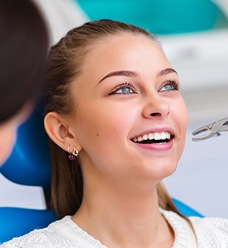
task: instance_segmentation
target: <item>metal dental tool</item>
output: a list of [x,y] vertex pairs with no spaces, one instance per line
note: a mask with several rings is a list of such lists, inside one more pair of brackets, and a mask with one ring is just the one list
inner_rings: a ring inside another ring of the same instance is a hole
[[228,133],[228,117],[225,118],[201,127],[197,129],[192,132],[192,136],[193,134],[194,136],[200,134],[204,132],[206,132],[206,134],[200,135],[197,137],[193,137],[192,140],[195,141],[199,141],[204,140],[210,138],[214,136],[219,136],[223,133]]

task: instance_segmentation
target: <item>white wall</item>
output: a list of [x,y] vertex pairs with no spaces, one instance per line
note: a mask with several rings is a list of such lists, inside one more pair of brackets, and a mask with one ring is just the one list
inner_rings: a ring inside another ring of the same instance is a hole
[[191,132],[200,125],[191,125],[187,134],[186,148],[179,164],[177,171],[171,176],[164,181],[167,188],[171,195],[189,205],[203,214],[207,216],[215,216],[228,217],[228,143],[228,135],[221,136],[216,138],[212,138],[204,141],[197,142],[193,142]]

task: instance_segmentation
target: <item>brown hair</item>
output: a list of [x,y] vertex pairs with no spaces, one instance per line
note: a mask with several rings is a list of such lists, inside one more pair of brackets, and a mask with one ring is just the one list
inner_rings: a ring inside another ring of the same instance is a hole
[[[80,73],[83,63],[85,57],[95,43],[106,37],[116,35],[120,33],[131,33],[146,36],[156,41],[155,37],[150,33],[145,30],[135,26],[116,21],[108,20],[101,20],[89,22],[68,32],[66,36],[59,41],[51,50],[49,55],[46,81],[47,97],[47,101],[45,113],[52,111],[65,115],[72,113],[74,110],[74,100],[70,95],[70,85],[73,78],[75,79]],[[68,161],[66,152],[50,141],[52,166],[52,205],[58,217],[60,218],[66,215],[72,215],[77,211],[81,204],[83,193],[83,180],[79,162],[77,159],[73,161]],[[172,210],[179,213],[168,194],[165,190],[163,186],[159,183],[158,192],[160,206],[168,210]]]
[[0,59],[0,97],[1,101],[0,108],[0,123],[7,121],[9,119],[15,115],[23,108],[26,103],[34,102],[36,97],[38,97],[40,92],[45,70],[45,62],[48,50],[48,34],[43,17],[38,9],[32,1],[26,0],[14,1],[16,0],[0,0],[0,48],[1,52]]

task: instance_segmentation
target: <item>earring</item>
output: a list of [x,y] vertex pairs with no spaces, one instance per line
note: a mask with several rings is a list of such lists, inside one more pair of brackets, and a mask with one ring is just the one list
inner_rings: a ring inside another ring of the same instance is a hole
[[73,160],[77,157],[79,152],[78,151],[74,146],[72,154],[69,150],[70,150],[70,147],[68,147],[68,154],[69,152],[68,157],[69,160]]

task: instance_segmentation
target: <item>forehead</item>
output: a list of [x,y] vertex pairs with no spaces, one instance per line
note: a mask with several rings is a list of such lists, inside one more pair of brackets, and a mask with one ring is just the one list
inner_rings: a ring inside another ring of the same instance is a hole
[[132,33],[128,32],[124,33],[125,32],[120,32],[115,34],[111,34],[101,38],[101,39],[96,41],[92,46],[91,53],[102,53],[114,54],[119,51],[127,51],[132,49],[133,47],[134,51],[137,47],[148,47],[152,48],[153,47],[157,49],[161,50],[161,48],[158,44],[157,41],[152,38],[139,33]]
[[150,37],[148,37],[142,34],[126,33],[119,33],[114,35],[108,35],[102,38],[90,47],[90,50],[87,54],[84,61],[84,68],[90,68],[104,66],[112,66],[119,65],[123,64],[123,66],[128,62],[136,63],[140,62],[149,63],[154,61],[161,62],[168,62],[165,55],[157,41]]

